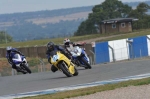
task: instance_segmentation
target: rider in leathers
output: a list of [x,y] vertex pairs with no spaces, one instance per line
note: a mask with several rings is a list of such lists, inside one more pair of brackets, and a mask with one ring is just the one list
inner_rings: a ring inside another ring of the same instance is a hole
[[[64,47],[71,56],[71,53],[70,53],[73,49],[74,46],[82,46],[82,48],[85,44],[85,42],[81,44],[77,43],[77,44],[73,42],[72,42],[71,42],[68,38],[64,39],[63,43],[64,41]],[[84,50],[85,50],[85,49],[84,48]]]
[[12,59],[15,54],[19,54],[24,56],[20,51],[16,49],[11,47],[7,47],[6,50],[7,50],[6,57],[8,61],[12,66],[12,68],[16,70],[18,72],[23,72],[21,70],[17,68],[15,64],[14,64]]
[[[69,59],[71,59],[71,58],[65,50],[65,49],[60,46],[56,45],[52,42],[49,42],[47,45],[47,52],[46,53],[48,60],[49,63],[50,61],[51,52],[55,50],[57,50],[61,52],[63,54]],[[56,72],[58,70],[53,64],[51,67],[51,71],[54,72]],[[50,63],[50,64],[51,64],[52,63]]]
[[[74,51],[74,47],[77,46],[78,46],[82,47],[80,46],[84,47],[85,43],[86,42],[82,43],[79,44],[78,42],[77,44],[73,42],[72,42],[67,38],[65,39],[64,39],[63,43],[64,41],[64,48],[66,49],[67,53],[69,53],[70,56],[72,56],[71,51]],[[72,58],[72,62],[78,66],[80,66],[80,63],[78,61],[74,61]],[[84,48],[83,48],[84,50],[86,49]]]

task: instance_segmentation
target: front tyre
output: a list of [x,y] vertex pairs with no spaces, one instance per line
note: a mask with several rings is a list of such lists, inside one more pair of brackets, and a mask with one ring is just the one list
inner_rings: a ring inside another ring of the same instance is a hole
[[69,71],[69,70],[68,66],[64,63],[63,62],[59,64],[59,67],[62,71],[67,77],[72,77],[73,76]]
[[31,74],[31,69],[30,71],[29,67],[27,67],[24,63],[23,65],[24,69],[30,74]]
[[86,65],[85,69],[91,69],[92,68],[90,64],[82,57],[81,59],[84,64]]

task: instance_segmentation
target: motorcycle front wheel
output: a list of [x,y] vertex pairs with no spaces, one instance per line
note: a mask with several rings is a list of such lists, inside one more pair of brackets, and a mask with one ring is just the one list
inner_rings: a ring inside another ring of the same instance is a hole
[[87,67],[84,68],[86,69],[91,69],[92,68],[90,64],[82,57],[81,59],[82,61]]
[[62,71],[67,77],[72,77],[73,76],[69,71],[69,69],[67,65],[63,62],[59,64],[59,67]]
[[31,74],[31,70],[28,68],[30,67],[28,67],[24,64],[22,65],[25,70],[29,73]]

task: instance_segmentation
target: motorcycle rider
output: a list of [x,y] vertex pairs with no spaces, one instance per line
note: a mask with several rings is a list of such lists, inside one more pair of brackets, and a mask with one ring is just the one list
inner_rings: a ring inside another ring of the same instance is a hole
[[[59,51],[63,54],[69,59],[71,59],[71,58],[65,50],[65,49],[60,46],[56,45],[52,42],[49,42],[47,45],[47,49],[46,53],[48,60],[49,63],[50,61],[51,52],[55,50],[58,50]],[[51,67],[51,71],[54,72],[56,72],[58,70],[53,64]],[[52,63],[50,63],[50,64],[51,64]]]
[[[70,41],[70,39],[66,38],[65,38],[63,42],[64,43],[64,47],[70,55],[70,51],[74,49],[72,48],[75,46],[82,46],[82,47],[87,43],[84,42],[80,44],[81,43],[75,43]],[[84,48],[83,48],[84,50],[86,49]]]
[[69,47],[69,45],[72,45],[73,47],[76,46],[84,46],[86,43],[85,42],[81,43],[75,43],[70,41],[70,39],[66,38],[65,38],[63,42],[64,43],[64,47]]
[[19,54],[24,56],[20,51],[15,48],[9,47],[7,47],[6,50],[7,50],[6,57],[8,61],[11,65],[13,69],[14,69],[18,72],[22,72],[26,73],[23,71],[22,71],[16,67],[16,66],[12,59],[15,54]]
[[[63,42],[64,44],[64,48],[66,49],[70,56],[72,56],[71,51],[74,51],[74,48],[72,47],[77,46],[79,46],[82,47],[80,46],[84,47],[84,46],[86,43],[85,42],[81,43],[75,43],[70,41],[70,39],[66,38],[65,38]],[[72,62],[78,66],[80,66],[80,63],[77,61],[72,60]],[[85,48],[82,49],[84,49],[85,52]]]

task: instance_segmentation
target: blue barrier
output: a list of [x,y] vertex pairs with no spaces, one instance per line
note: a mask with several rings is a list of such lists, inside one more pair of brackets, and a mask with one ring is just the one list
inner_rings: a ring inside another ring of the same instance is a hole
[[133,41],[129,47],[129,52],[130,58],[137,58],[141,57],[148,56],[148,50],[147,41],[147,37],[145,36],[141,36],[143,37],[129,38],[129,40],[133,39]]
[[96,43],[95,51],[96,59],[96,64],[108,62],[110,62],[109,57],[108,43],[109,42],[104,42],[100,43]]
[[[122,49],[125,49],[125,47],[123,48],[118,49],[119,47],[117,48],[118,47],[116,46],[121,46],[121,42],[120,44],[119,40],[114,40],[119,43],[118,44],[118,45],[115,42],[116,49],[113,45],[112,46],[112,48],[114,52],[113,52],[109,52],[109,49],[108,42],[96,43],[95,52],[95,56],[96,60],[95,58],[96,64],[97,64],[109,62],[111,61],[111,59],[117,60],[121,60],[121,58],[122,57],[120,56],[124,57],[128,56],[129,57],[125,59],[129,59],[143,57],[148,56],[148,45],[147,36],[142,36],[140,37],[132,38],[128,38],[127,42],[126,40],[123,40],[124,45],[126,44],[126,49],[128,49],[129,50],[128,52],[124,52],[120,53]],[[120,59],[116,59],[115,55],[116,56],[119,56],[120,58]],[[110,40],[109,42],[111,44],[113,44]],[[114,57],[111,54],[113,53]],[[120,51],[120,52],[118,51],[119,49]],[[128,55],[126,55],[123,54],[127,54]],[[130,40],[132,39],[132,41]],[[124,51],[126,50],[122,50]],[[124,56],[122,56],[122,55],[124,55]]]

